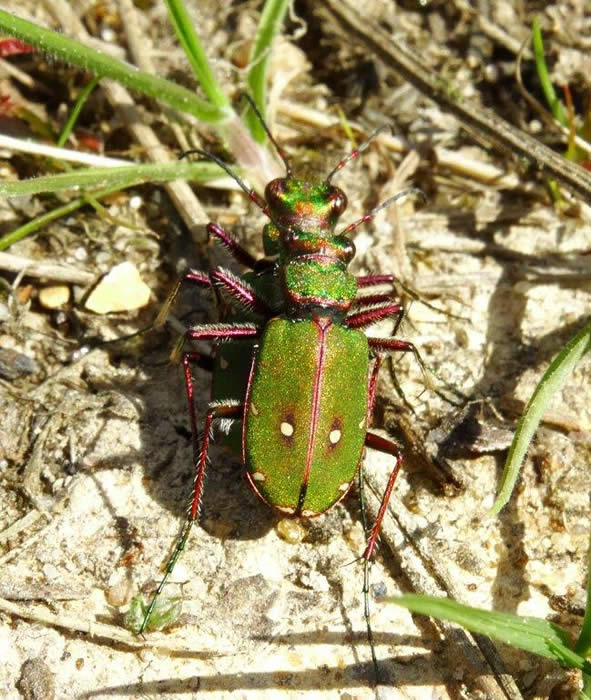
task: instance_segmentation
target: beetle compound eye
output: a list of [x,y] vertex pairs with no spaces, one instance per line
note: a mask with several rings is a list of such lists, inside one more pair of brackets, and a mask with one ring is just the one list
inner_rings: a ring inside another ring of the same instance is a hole
[[285,193],[286,189],[286,182],[284,178],[277,178],[277,179],[270,181],[267,185],[265,189],[265,200],[271,205],[280,201]]
[[346,196],[344,192],[338,188],[334,188],[334,191],[331,196],[332,213],[336,216],[340,216],[344,212],[347,207],[348,201]]
[[354,244],[352,240],[347,239],[345,245],[343,249],[345,259],[348,261],[352,260],[356,253],[356,249]]

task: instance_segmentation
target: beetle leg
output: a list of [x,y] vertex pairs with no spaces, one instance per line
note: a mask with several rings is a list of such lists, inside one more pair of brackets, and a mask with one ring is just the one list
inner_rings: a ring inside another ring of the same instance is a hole
[[207,225],[207,230],[208,234],[218,240],[237,262],[252,270],[254,269],[258,261],[254,256],[242,246],[222,227],[212,222]]
[[396,288],[396,284],[401,284],[395,276],[390,274],[380,274],[378,275],[366,275],[356,277],[358,289],[387,284],[391,284],[393,289],[388,293],[365,295],[358,296],[354,301],[354,305],[367,305],[388,302],[394,302],[400,298]]
[[186,331],[186,337],[192,340],[225,340],[233,338],[244,338],[255,337],[260,334],[260,329],[253,323],[244,323],[212,324],[197,325],[190,328]]
[[369,427],[373,414],[375,400],[378,374],[383,358],[381,355],[377,355],[374,363],[371,372],[368,384],[368,397],[367,420],[367,424]]
[[[362,590],[364,599],[364,615],[366,622],[368,642],[370,647],[376,685],[380,682],[379,669],[371,624],[369,574],[370,559],[374,551],[382,522],[394,485],[402,464],[402,456],[396,444],[367,431],[365,441],[366,446],[396,456],[396,464],[389,478],[374,525],[369,533],[366,548],[363,554],[364,564],[364,581]],[[371,417],[375,400],[375,394],[377,378],[382,358],[379,354],[376,359],[370,375],[368,391],[368,424]],[[363,461],[359,471],[359,492],[362,524],[367,536],[367,521],[363,481]]]
[[367,287],[380,285],[385,284],[391,284],[393,285],[398,282],[397,278],[393,275],[389,274],[380,274],[378,275],[364,275],[356,277],[358,287]]
[[266,318],[270,317],[272,313],[266,302],[257,295],[251,285],[247,284],[243,279],[223,268],[219,267],[211,272],[211,277],[212,281],[220,283],[234,301],[240,305]]
[[193,458],[194,464],[197,460],[198,450],[198,438],[197,423],[194,394],[194,384],[191,369],[191,364],[197,364],[200,358],[200,353],[194,352],[186,352],[182,354],[181,360],[183,367],[185,382],[185,387],[189,413],[193,446]]
[[399,446],[394,442],[368,431],[366,435],[365,442],[366,446],[392,456],[396,458],[396,463],[389,477],[381,502],[376,519],[369,536],[366,548],[363,554],[364,559],[369,560],[374,552],[381,525],[394,485],[402,464],[402,455]]
[[[138,633],[142,634],[146,628],[155,606],[157,600],[165,586],[185,546],[194,523],[198,518],[203,492],[204,479],[208,453],[214,419],[220,417],[232,417],[242,415],[243,406],[237,402],[218,402],[209,406],[206,417],[201,447],[195,460],[196,468],[192,501],[184,524],[174,550],[167,563],[164,575],[157,588],[147,609]],[[187,393],[191,403],[191,416],[192,430],[195,423],[194,417],[195,413],[193,399],[193,383],[191,378],[187,385]],[[184,353],[183,358],[183,367],[187,368],[193,353]]]
[[393,335],[397,330],[404,313],[403,307],[397,303],[392,303],[354,312],[348,315],[345,321],[347,327],[356,329],[368,326],[395,315],[397,318]]
[[427,373],[425,365],[415,345],[407,341],[404,341],[393,338],[378,338],[368,337],[369,347],[379,352],[412,352],[419,366],[422,373],[424,382],[427,386],[431,386],[431,382]]
[[[258,335],[259,331],[254,324],[209,324],[202,326],[196,326],[187,330],[185,337],[194,340],[228,339],[238,337],[252,337]],[[202,356],[197,352],[184,352],[181,357],[185,378],[185,384],[193,441],[194,457],[196,458],[198,449],[197,438],[197,424],[194,395],[194,385],[191,370],[191,364],[196,364]]]
[[393,300],[398,298],[397,295],[390,293],[383,293],[381,294],[361,295],[356,297],[353,301],[353,303],[356,307],[365,306],[369,306],[393,301]]

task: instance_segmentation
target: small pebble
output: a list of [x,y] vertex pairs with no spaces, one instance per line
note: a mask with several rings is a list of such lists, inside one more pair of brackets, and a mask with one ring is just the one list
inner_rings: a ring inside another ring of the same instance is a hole
[[8,348],[0,348],[0,377],[9,381],[25,375],[34,374],[40,370],[36,362],[28,356]]
[[142,281],[138,270],[132,263],[124,262],[114,267],[98,284],[93,290],[86,301],[85,307],[89,310],[99,314],[134,310],[147,305],[150,299],[151,292],[149,287]]
[[42,288],[39,292],[38,298],[40,303],[44,308],[51,309],[57,309],[69,302],[70,296],[70,290],[68,286],[64,285],[55,285]]
[[21,676],[17,682],[17,686],[20,691],[21,697],[25,700],[53,700],[55,697],[55,679],[53,674],[41,657],[28,658],[21,666]]
[[117,36],[114,30],[109,27],[105,27],[101,33],[101,37],[105,42],[112,43],[116,40]]
[[284,518],[277,523],[276,528],[279,537],[291,544],[296,544],[302,542],[307,532],[300,522],[294,519]]
[[135,195],[130,198],[129,203],[129,207],[133,210],[137,210],[142,206],[143,202],[143,200],[141,196]]
[[120,607],[128,604],[131,602],[133,591],[132,586],[130,581],[125,579],[112,584],[105,592],[105,596],[108,603],[115,607]]
[[77,261],[82,262],[88,259],[88,253],[86,249],[82,247],[78,247],[74,252],[74,257]]

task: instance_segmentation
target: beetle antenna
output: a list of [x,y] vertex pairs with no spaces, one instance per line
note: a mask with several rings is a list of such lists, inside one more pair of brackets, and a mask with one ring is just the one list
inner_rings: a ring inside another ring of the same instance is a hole
[[270,213],[266,202],[258,193],[251,188],[231,169],[229,165],[213,154],[207,151],[199,149],[192,149],[182,153],[178,160],[196,154],[208,159],[216,164],[229,175],[258,207],[270,218]]
[[261,112],[252,97],[247,93],[243,93],[242,97],[248,102],[251,108],[256,115],[264,130],[283,163],[286,171],[286,177],[289,178],[292,176],[292,169],[286,152],[277,142],[272,133]]
[[229,165],[213,154],[207,151],[200,149],[191,149],[181,154],[179,160],[188,156],[196,154],[208,159],[215,163],[231,177],[248,196],[252,202],[254,202],[276,227],[281,230],[287,227],[282,226],[274,219],[264,198],[259,195],[255,190],[251,188],[231,169]]
[[337,235],[347,235],[364,223],[374,218],[377,213],[396,201],[411,195],[418,195],[425,203],[427,200],[426,196],[422,190],[414,187],[410,187],[400,191],[395,195],[389,198],[356,221],[349,225]]
[[392,132],[390,125],[383,125],[378,128],[363,142],[336,165],[326,178],[326,183],[329,184],[334,175],[343,168],[346,164],[360,156],[361,153],[366,150],[373,141],[382,133],[387,131]]

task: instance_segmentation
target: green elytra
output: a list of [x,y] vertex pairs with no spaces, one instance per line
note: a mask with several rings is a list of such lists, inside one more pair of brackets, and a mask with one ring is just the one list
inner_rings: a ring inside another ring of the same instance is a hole
[[369,367],[367,339],[361,331],[347,329],[326,316],[318,317],[295,321],[278,316],[267,323],[254,364],[252,380],[247,395],[243,420],[243,458],[249,483],[263,500],[284,514],[310,517],[324,512],[345,496],[354,480],[361,457],[365,440],[368,397],[366,391],[359,391],[367,382]]
[[[185,526],[138,632],[146,630],[157,599],[184,548],[201,503],[211,432],[215,419],[230,419],[240,426],[240,446],[247,480],[260,498],[285,515],[309,517],[326,511],[347,494],[360,468],[365,446],[393,455],[396,460],[363,556],[367,563],[374,550],[380,526],[402,459],[396,444],[368,431],[382,353],[397,351],[417,352],[412,344],[392,338],[368,338],[361,329],[390,316],[400,321],[403,309],[392,294],[358,295],[358,289],[395,281],[391,275],[353,277],[347,268],[356,251],[347,234],[399,196],[391,198],[337,234],[335,227],[347,204],[346,195],[329,181],[340,168],[366,148],[375,135],[339,163],[324,181],[296,180],[280,148],[287,174],[267,184],[264,200],[251,190],[215,156],[204,154],[230,173],[270,220],[262,233],[267,258],[256,260],[215,223],[208,226],[210,235],[226,246],[235,259],[250,270],[239,277],[220,267],[206,273],[190,271],[180,279],[163,310],[167,310],[184,281],[217,288],[232,302],[234,309],[219,323],[191,327],[184,336],[187,341],[208,339],[217,342],[212,395],[199,444],[191,368],[202,357],[196,352],[182,353],[194,446],[196,472],[193,497]],[[370,641],[366,566],[365,603]],[[236,447],[237,429],[230,433],[230,443]],[[371,643],[372,658],[377,677],[377,660]]]

